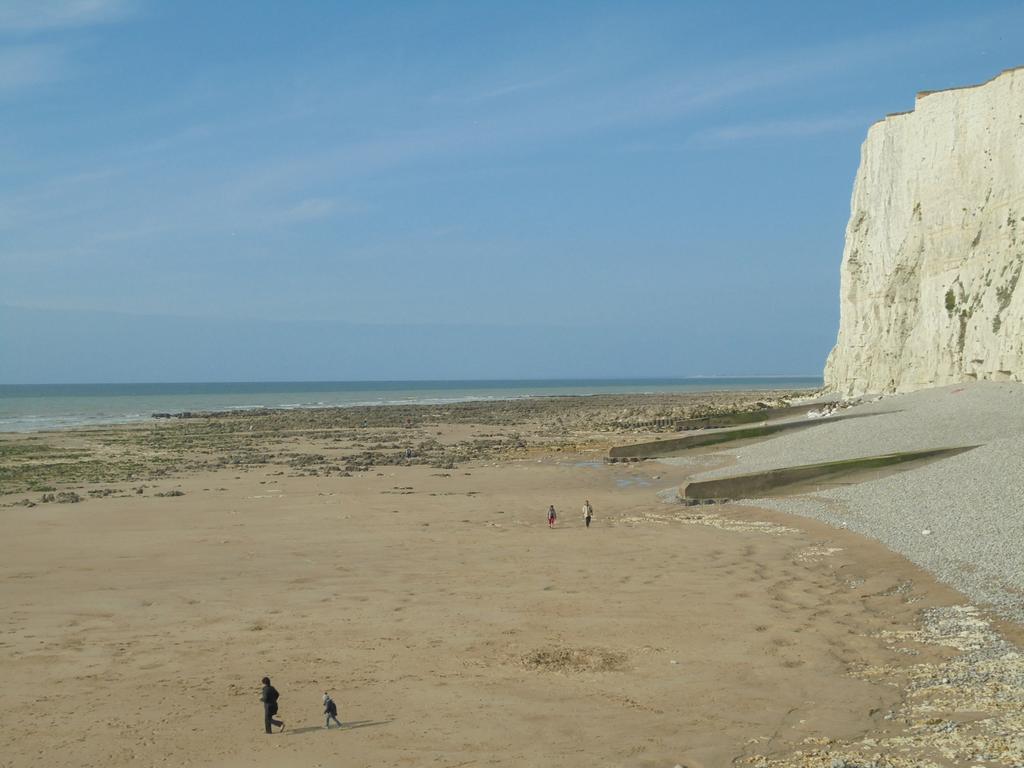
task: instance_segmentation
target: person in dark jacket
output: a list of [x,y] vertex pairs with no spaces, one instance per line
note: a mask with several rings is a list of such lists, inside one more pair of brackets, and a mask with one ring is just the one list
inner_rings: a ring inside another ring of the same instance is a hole
[[332,718],[339,728],[342,727],[342,723],[337,719],[337,706],[326,690],[323,697],[324,713],[326,717],[325,728],[329,728]]
[[264,707],[265,732],[270,734],[274,725],[279,726],[282,731],[285,725],[283,721],[274,719],[274,715],[278,713],[278,701],[280,694],[272,685],[268,677],[262,678],[263,687],[261,693],[261,701]]

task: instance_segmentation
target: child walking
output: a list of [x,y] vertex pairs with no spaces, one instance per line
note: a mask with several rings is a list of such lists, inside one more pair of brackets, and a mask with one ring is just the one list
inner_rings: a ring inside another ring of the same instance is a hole
[[557,515],[554,506],[550,504],[547,516],[549,527],[554,528],[557,520]]
[[337,719],[337,707],[335,703],[328,693],[325,690],[323,698],[324,713],[326,716],[325,728],[329,728],[332,718],[339,728],[342,727],[342,723]]

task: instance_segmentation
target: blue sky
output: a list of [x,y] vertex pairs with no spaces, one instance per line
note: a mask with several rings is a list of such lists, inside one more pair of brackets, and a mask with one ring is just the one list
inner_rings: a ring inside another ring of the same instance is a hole
[[838,273],[852,182],[866,128],[887,113],[912,108],[915,92],[980,82],[1024,61],[1024,5],[1019,2],[701,3],[161,2],[146,0],[1,0],[0,28],[0,382],[618,376],[818,373],[838,324]]

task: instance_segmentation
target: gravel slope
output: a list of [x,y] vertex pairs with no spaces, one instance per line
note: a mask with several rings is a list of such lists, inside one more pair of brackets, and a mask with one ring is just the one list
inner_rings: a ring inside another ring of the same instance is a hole
[[988,604],[1007,617],[1024,623],[1024,424],[1024,384],[987,382],[946,387],[886,398],[845,411],[875,416],[826,424],[728,452],[738,458],[738,466],[699,474],[700,480],[785,466],[928,448],[979,445],[975,450],[881,479],[804,496],[755,500],[760,506],[819,519],[871,536],[902,554],[978,602]]

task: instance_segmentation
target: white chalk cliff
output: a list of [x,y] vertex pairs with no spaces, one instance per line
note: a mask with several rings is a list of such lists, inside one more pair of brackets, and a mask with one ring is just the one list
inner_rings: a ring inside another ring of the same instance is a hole
[[841,270],[841,319],[837,342],[825,365],[825,387],[845,395],[904,391],[980,379],[1024,381],[1024,286],[1017,287],[1024,262],[1024,68],[1017,68],[978,86],[918,94],[913,112],[891,115],[869,128],[855,182]]

